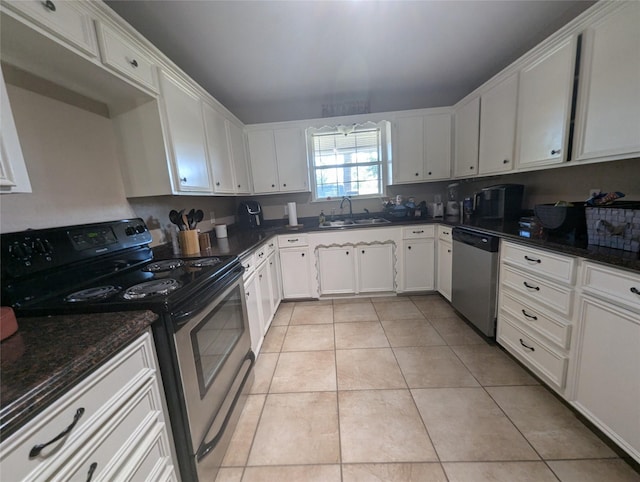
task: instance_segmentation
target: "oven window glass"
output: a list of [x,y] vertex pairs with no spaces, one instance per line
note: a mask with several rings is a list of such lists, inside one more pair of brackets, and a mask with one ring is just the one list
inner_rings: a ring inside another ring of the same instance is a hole
[[227,296],[220,301],[212,311],[191,333],[191,337],[201,397],[204,395],[244,332],[244,321],[240,286],[236,286]]

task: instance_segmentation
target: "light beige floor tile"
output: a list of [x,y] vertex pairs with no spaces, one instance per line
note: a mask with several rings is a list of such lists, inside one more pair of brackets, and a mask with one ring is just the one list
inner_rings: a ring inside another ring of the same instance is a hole
[[423,318],[416,320],[383,321],[382,324],[386,335],[392,347],[430,346],[441,345],[447,345],[444,340],[435,329],[432,324]]
[[284,352],[280,354],[271,385],[270,391],[274,393],[317,391],[333,391],[337,389],[336,384],[335,352],[327,351],[293,352],[288,353]]
[[334,350],[334,326],[331,324],[323,324],[321,325],[295,325],[289,326],[282,348],[282,352],[293,351],[299,351]]
[[375,304],[381,303],[396,302],[403,302],[409,300],[409,298],[404,296],[390,295],[392,296],[383,296],[371,297],[371,301]]
[[378,303],[374,302],[374,306],[379,318],[381,321],[412,320],[420,319],[424,318],[420,310],[416,307],[414,303],[407,299],[401,301]]
[[334,319],[335,323],[365,321],[378,321],[378,317],[375,309],[372,303],[368,302],[369,303],[342,303],[334,305]]
[[222,466],[233,467],[244,466],[247,462],[248,456],[259,419],[265,402],[266,395],[249,395],[242,411],[229,445],[222,462]]
[[459,463],[444,463],[443,466],[448,478],[449,482],[557,482],[556,478],[544,462],[491,462]]
[[411,299],[418,308],[428,319],[433,318],[437,318],[455,316],[455,311],[447,301],[438,295],[434,294],[435,295],[416,296],[412,296]]
[[416,462],[437,460],[435,452],[408,390],[372,390],[366,391],[338,392],[342,457],[343,463]]
[[412,393],[441,461],[526,460],[538,460],[538,456],[520,433],[482,388],[438,388],[436,389],[413,389]]
[[248,465],[254,466],[267,465],[324,464],[340,463],[337,404],[336,392],[316,392],[312,393],[268,394],[261,418],[257,428],[253,445],[249,456]]
[[324,302],[313,302],[316,304],[307,304],[297,303],[293,311],[292,316],[290,321],[290,325],[322,324],[333,323],[333,305],[329,302],[328,304]]
[[215,482],[241,482],[242,477],[243,473],[243,468],[241,467],[237,468],[233,467],[234,468],[227,468],[223,467],[219,469]]
[[340,465],[304,465],[302,466],[286,466],[264,467],[248,467],[245,472],[243,482],[328,482],[341,482]]
[[282,348],[283,343],[287,330],[287,326],[271,326],[265,336],[261,349],[260,348],[261,353],[270,353],[279,352]]
[[272,321],[272,326],[285,326],[289,324],[293,311],[295,307],[295,303],[281,303],[276,312]]
[[462,363],[448,346],[394,348],[393,350],[409,388],[463,387],[480,386],[471,373]]
[[493,346],[486,344],[481,345],[474,345],[454,346],[452,349],[483,386],[508,385],[537,385],[538,381],[500,349],[498,346]]
[[522,386],[520,387],[487,387],[489,393],[544,459],[598,458],[615,457],[615,453],[610,449],[574,415],[572,411],[559,401],[545,388],[541,386]]
[[389,347],[389,343],[381,324],[377,321],[372,322],[369,321],[365,322],[358,322],[335,324],[335,337],[336,349],[363,348],[368,348]]
[[406,388],[405,382],[392,350],[388,349],[370,349],[336,350],[338,390],[383,389]]
[[333,303],[334,307],[337,305],[341,304],[360,303],[369,303],[371,302],[371,298],[367,297],[354,297],[350,298],[337,298],[333,299]]
[[323,306],[332,305],[333,301],[330,299],[326,300],[317,300],[303,301],[299,301],[295,302],[296,307],[306,307]]
[[626,463],[620,459],[602,459],[600,460],[575,460],[549,461],[548,464],[562,482],[636,482],[640,481],[640,474],[635,471]]
[[448,482],[440,464],[438,463],[387,463],[383,464],[343,464],[343,482]]
[[254,382],[249,392],[253,394],[260,393],[267,393],[269,389],[278,358],[278,353],[265,353],[261,353],[256,361],[254,368]]
[[486,341],[480,336],[469,326],[456,315],[453,316],[440,318],[429,318],[429,320],[445,341],[450,345],[486,344]]

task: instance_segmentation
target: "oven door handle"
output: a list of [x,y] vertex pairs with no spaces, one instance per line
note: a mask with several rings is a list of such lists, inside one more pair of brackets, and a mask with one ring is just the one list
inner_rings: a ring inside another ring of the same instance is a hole
[[[255,360],[255,355],[252,350],[249,350],[243,361],[243,366],[248,360],[250,364],[243,378],[225,415],[223,422],[211,440],[207,442],[206,439],[202,442],[196,454],[196,461],[199,462],[212,450],[216,447],[223,435],[239,400],[242,394],[247,381],[250,377]],[[216,423],[217,417],[215,417],[209,428],[207,436]]]
[[177,312],[172,314],[172,318],[176,326],[180,327],[188,323],[194,315],[210,304],[213,298],[230,287],[237,279],[241,278],[244,271],[244,267],[241,264],[225,275],[218,281],[222,284],[212,293],[210,293],[206,296],[200,296],[195,298],[192,304],[190,304],[192,309]]

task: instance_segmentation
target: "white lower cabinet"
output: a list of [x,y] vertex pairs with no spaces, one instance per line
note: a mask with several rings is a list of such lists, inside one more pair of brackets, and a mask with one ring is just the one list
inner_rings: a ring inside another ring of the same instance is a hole
[[451,227],[447,226],[438,226],[437,253],[437,268],[436,287],[438,292],[448,300],[451,301],[452,281],[452,265],[453,251],[452,244]]
[[[73,388],[14,434],[4,439],[0,447],[0,459],[3,480],[65,480],[177,480],[160,384],[151,334],[149,330]],[[39,454],[31,456],[36,446],[51,440],[66,429],[70,431],[68,435],[40,450]]]
[[384,244],[362,245],[356,245],[358,273],[357,280],[358,293],[390,292],[395,290],[395,260],[394,245],[390,243]]
[[274,314],[274,305],[272,299],[272,295],[271,278],[268,266],[265,260],[258,269],[256,275],[258,279],[260,298],[262,317],[262,334],[265,335]]
[[263,329],[264,323],[262,313],[262,306],[260,298],[260,289],[258,279],[255,273],[248,275],[244,280],[244,285],[247,311],[251,340],[252,349],[256,355],[259,353],[264,336]]
[[354,246],[348,246],[344,247],[324,247],[318,248],[318,264],[320,291],[321,295],[346,294],[352,294],[356,292],[355,261],[356,256]]
[[403,273],[402,282],[402,290],[406,292],[419,291],[431,291],[435,289],[435,225],[420,225],[403,228],[402,232],[403,242],[403,258],[402,269]]
[[315,270],[312,270],[309,252],[309,236],[306,234],[298,234],[294,235],[280,235],[277,242],[279,249],[281,277],[282,283],[282,295],[283,299],[295,299],[315,297],[312,291],[312,278],[315,278]]

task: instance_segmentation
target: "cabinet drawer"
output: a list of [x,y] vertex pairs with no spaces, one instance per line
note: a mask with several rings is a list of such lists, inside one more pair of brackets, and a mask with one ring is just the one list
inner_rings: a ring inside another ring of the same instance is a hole
[[[76,386],[18,432],[2,442],[0,457],[3,479],[15,481],[31,478],[30,474],[52,468],[59,464],[72,452],[83,446],[97,426],[110,418],[128,398],[127,394],[135,391],[154,375],[151,337],[148,332],[117,355],[88,379]],[[43,449],[37,457],[29,457],[30,451],[35,445],[47,443],[71,425],[79,409],[84,410],[67,436]]]
[[558,312],[569,319],[572,311],[573,297],[573,290],[532,275],[518,271],[504,264],[501,271],[501,284],[510,288],[523,295],[525,299]]
[[258,267],[267,259],[268,255],[268,251],[266,245],[263,245],[256,249],[254,253],[254,260],[256,264],[256,267]]
[[253,272],[256,264],[254,253],[253,252],[249,254],[240,258],[240,262],[245,269],[243,276],[245,281]]
[[277,240],[274,238],[272,238],[264,244],[264,245],[266,252],[266,257],[276,250],[276,246]]
[[402,230],[403,239],[427,238],[431,238],[435,236],[435,225],[415,225],[417,226],[404,227]]
[[605,297],[606,299],[624,307],[640,312],[640,275],[622,270],[614,269],[591,263],[585,262],[584,265],[582,285],[584,289],[599,297]]
[[308,245],[308,234],[298,234],[296,235],[282,235],[278,236],[278,246],[281,248],[291,247],[306,246]]
[[82,2],[75,2],[55,0],[46,3],[40,0],[21,0],[4,2],[9,8],[22,14],[62,40],[72,45],[91,57],[97,57],[96,34],[92,19],[88,14],[77,7]]
[[506,290],[502,290],[501,304],[500,308],[532,330],[541,334],[562,348],[568,349],[570,344],[571,325],[548,314],[541,310],[533,303],[522,302],[517,296],[513,295]]
[[567,357],[555,351],[544,344],[530,333],[517,322],[511,319],[503,311],[498,322],[498,341],[510,352],[536,373],[545,379],[557,389],[562,390],[565,386],[568,361]]
[[573,284],[575,269],[575,258],[559,255],[548,251],[540,250],[526,246],[508,243],[502,245],[501,257],[503,261],[513,265],[521,267],[529,271],[569,284]]
[[158,86],[156,74],[156,67],[148,57],[139,49],[129,43],[119,35],[116,31],[100,22],[96,22],[98,36],[98,40],[103,64],[108,66],[132,80],[139,83],[155,92],[158,92]]
[[439,225],[437,229],[438,237],[438,239],[445,241],[452,242],[452,228],[448,226],[445,226]]

